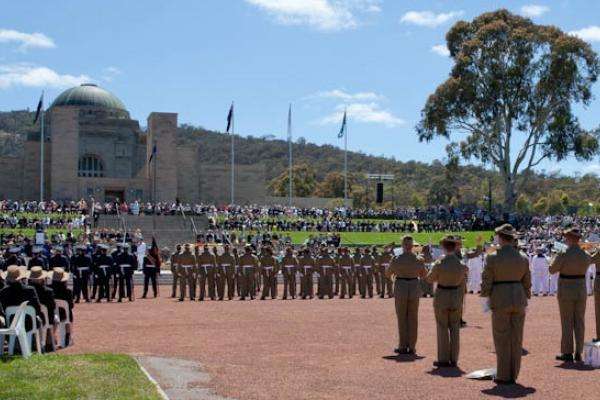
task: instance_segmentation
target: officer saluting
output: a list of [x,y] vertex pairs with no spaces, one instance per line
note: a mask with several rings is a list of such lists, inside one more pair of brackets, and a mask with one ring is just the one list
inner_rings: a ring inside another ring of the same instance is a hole
[[427,271],[424,265],[424,261],[413,252],[413,246],[414,244],[412,236],[405,236],[402,241],[403,254],[395,257],[391,260],[390,266],[386,274],[387,279],[395,275],[395,282],[394,293],[399,335],[399,346],[394,351],[399,354],[415,354],[418,334],[418,316],[419,300],[421,296],[421,292],[418,278],[423,278]]
[[[561,361],[581,361],[581,354],[583,349],[585,329],[585,315],[587,296],[585,280],[586,272],[590,264],[600,262],[600,254],[591,257],[578,245],[582,235],[578,228],[572,228],[565,231],[563,235],[568,248],[564,253],[556,256],[549,269],[550,274],[559,273],[558,290],[557,296],[559,307],[562,327],[561,354],[555,358]],[[573,337],[575,337],[575,349],[573,343]],[[575,350],[575,356],[573,358],[573,350]]]
[[465,280],[468,273],[467,267],[461,263],[456,254],[456,239],[450,236],[443,239],[440,244],[445,253],[444,258],[434,263],[431,271],[426,279],[429,283],[438,282],[434,298],[434,310],[437,328],[437,337],[438,359],[433,365],[437,367],[457,367],[460,345],[460,327],[462,295],[462,284]]
[[489,303],[492,313],[492,328],[497,360],[497,374],[494,382],[500,384],[514,384],[519,374],[521,362],[523,334],[527,302],[531,295],[531,276],[528,259],[518,252],[516,242],[516,233],[511,224],[504,224],[495,230],[497,239],[501,247],[493,254],[488,255],[482,275],[482,282],[481,297],[489,297]]

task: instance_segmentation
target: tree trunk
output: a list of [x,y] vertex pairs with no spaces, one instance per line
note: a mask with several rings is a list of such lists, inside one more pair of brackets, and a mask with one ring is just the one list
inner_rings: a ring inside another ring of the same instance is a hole
[[515,210],[516,200],[515,182],[510,175],[508,176],[504,176],[504,186],[505,184],[504,192],[505,197],[504,201],[505,205],[505,210],[511,212]]

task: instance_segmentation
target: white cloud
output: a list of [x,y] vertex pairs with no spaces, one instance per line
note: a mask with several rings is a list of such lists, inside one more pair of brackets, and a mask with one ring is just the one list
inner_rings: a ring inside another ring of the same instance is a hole
[[587,41],[594,42],[600,41],[600,26],[588,26],[588,27],[573,31],[569,32],[569,34],[576,36],[582,39]]
[[112,82],[116,76],[121,75],[122,71],[118,68],[113,66],[110,66],[105,68],[104,67],[102,79],[107,82]]
[[4,29],[0,29],[0,43],[7,43],[14,42],[20,44],[20,50],[26,50],[30,48],[54,48],[55,44],[53,40],[47,36],[41,33],[25,33],[14,30]]
[[528,4],[530,5],[526,5],[522,6],[520,10],[522,15],[529,17],[539,17],[544,14],[551,10],[547,6],[535,4]]
[[582,171],[584,175],[587,174],[593,174],[600,175],[600,164],[589,164],[584,167],[583,167]]
[[332,90],[319,92],[312,96],[311,97],[329,98],[341,100],[346,102],[353,101],[371,101],[382,100],[385,98],[373,92],[365,92],[349,93],[343,90],[337,89]]
[[439,26],[445,23],[462,15],[464,11],[454,11],[446,13],[439,13],[437,14],[431,11],[410,11],[401,16],[400,22],[405,23],[432,28]]
[[319,30],[326,31],[334,31],[354,28],[360,25],[356,14],[365,13],[377,13],[381,11],[380,0],[244,0],[250,4],[256,6],[270,14],[279,23],[285,25],[306,25]]
[[450,56],[450,53],[446,45],[440,44],[432,46],[431,50],[432,52],[441,56],[448,57]]
[[31,64],[22,63],[20,64],[8,64],[0,65],[0,89],[6,89],[14,86],[37,87],[44,87],[61,88],[75,86],[91,80],[87,75],[78,75],[60,74],[49,68],[42,66],[38,66]]
[[363,123],[370,123],[381,124],[391,128],[405,124],[405,121],[394,115],[388,110],[382,109],[378,103],[372,102],[370,103],[357,103],[341,104],[337,106],[334,112],[326,116],[318,122],[323,125],[339,124],[343,117],[344,110],[346,110],[349,121],[355,121]]

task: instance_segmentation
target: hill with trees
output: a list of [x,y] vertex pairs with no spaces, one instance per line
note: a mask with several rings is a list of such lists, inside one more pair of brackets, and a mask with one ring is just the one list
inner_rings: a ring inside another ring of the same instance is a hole
[[[430,163],[403,161],[356,152],[348,152],[349,181],[349,196],[360,206],[375,206],[375,184],[367,180],[365,174],[370,173],[394,174],[394,181],[385,184],[384,206],[461,205],[487,207],[488,184],[491,183],[494,208],[502,206],[503,196],[503,178],[496,172],[474,165],[461,165],[458,159],[435,160]],[[594,213],[600,210],[600,180],[596,175],[570,176],[529,171],[529,177],[516,203],[517,210],[522,211],[562,213],[568,211],[584,213]],[[343,150],[331,145],[316,145],[299,137],[293,144],[294,162],[294,181],[295,194],[299,196],[343,197]],[[267,176],[267,185],[271,194],[287,196],[288,142],[270,137],[236,136],[236,162],[244,165],[264,163]],[[199,163],[227,164],[230,159],[230,137],[225,134],[183,124],[178,129],[178,145],[196,141],[200,144]],[[37,128],[32,126],[33,112],[25,111],[0,112],[0,133],[22,139],[26,136],[35,136]]]

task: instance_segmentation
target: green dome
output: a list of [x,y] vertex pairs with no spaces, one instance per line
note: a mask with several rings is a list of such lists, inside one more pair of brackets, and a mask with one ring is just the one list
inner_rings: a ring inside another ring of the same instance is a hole
[[52,104],[51,107],[60,106],[89,106],[101,108],[117,109],[118,110],[127,111],[124,105],[116,96],[94,84],[86,83],[79,86],[68,89],[59,95]]

